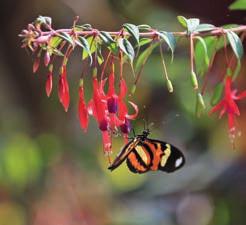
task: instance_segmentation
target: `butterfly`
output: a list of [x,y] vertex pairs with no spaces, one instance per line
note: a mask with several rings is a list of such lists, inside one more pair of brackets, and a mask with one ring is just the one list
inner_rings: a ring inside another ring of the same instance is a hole
[[126,144],[116,157],[112,163],[112,164],[107,168],[112,171],[118,167],[126,160],[127,165],[130,171],[134,173],[138,173],[140,174],[145,173],[149,171],[155,171],[160,170],[168,173],[173,172],[178,169],[182,167],[185,163],[185,158],[182,152],[171,144],[158,140],[147,138],[150,133],[149,129],[147,129],[142,132],[142,134],[136,135]]

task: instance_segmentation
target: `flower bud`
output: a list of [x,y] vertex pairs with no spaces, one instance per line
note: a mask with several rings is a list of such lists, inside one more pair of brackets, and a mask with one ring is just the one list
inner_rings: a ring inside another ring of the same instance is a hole
[[197,77],[194,71],[192,71],[191,74],[191,81],[194,88],[194,89],[198,89],[198,84]]
[[105,119],[103,119],[103,120],[99,122],[99,129],[102,131],[107,131],[108,129],[108,125],[109,127],[108,121]]
[[130,133],[131,129],[131,124],[129,120],[127,119],[125,119],[125,121],[121,126],[120,124],[120,129],[123,134],[127,134]]
[[40,63],[40,56],[37,56],[34,61],[33,66],[33,73],[36,73],[39,67]]
[[114,96],[110,97],[107,101],[107,106],[109,113],[117,113],[118,109],[118,103],[117,96]]
[[173,91],[173,87],[172,83],[168,78],[167,83],[167,88],[170,93],[174,92]]
[[48,66],[50,61],[50,53],[47,51],[46,50],[44,57],[44,62],[45,66]]

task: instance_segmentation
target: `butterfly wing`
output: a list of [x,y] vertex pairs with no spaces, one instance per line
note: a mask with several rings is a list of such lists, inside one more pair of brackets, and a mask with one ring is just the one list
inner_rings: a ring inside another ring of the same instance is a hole
[[149,171],[152,160],[153,159],[152,154],[153,153],[149,152],[144,143],[145,142],[140,141],[136,146],[132,152],[128,155],[127,160],[127,165],[130,171],[134,173],[145,173],[145,172]]
[[140,141],[138,138],[136,138],[126,144],[116,157],[113,162],[108,168],[108,169],[112,171],[122,164],[122,163],[127,157],[134,149]]
[[145,145],[148,146],[149,150],[153,153],[153,159],[152,164],[150,168],[152,170],[159,170],[164,171],[169,173],[179,169],[180,168],[185,164],[185,158],[183,154],[179,149],[172,145],[168,143],[157,140],[145,138],[147,139],[144,142]]

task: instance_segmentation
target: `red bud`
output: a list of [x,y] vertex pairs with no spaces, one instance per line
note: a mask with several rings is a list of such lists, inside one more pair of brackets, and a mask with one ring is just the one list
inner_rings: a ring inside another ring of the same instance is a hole
[[46,85],[46,93],[48,97],[49,97],[52,91],[53,82],[52,79],[52,75],[53,77],[52,72],[49,72],[47,76]]

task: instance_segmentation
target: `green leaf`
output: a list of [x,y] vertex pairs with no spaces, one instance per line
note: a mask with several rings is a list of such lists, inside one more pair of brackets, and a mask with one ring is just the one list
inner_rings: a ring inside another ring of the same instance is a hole
[[223,83],[220,83],[215,86],[213,95],[210,102],[211,105],[214,106],[221,100],[224,88],[224,87]]
[[104,61],[104,59],[101,51],[101,47],[98,47],[97,52],[97,60],[99,65],[101,65]]
[[238,1],[234,1],[229,7],[230,10],[246,10],[246,1],[244,0],[236,0]]
[[200,20],[196,18],[190,18],[192,19],[188,19],[187,22],[187,27],[188,33],[190,33],[194,32],[199,25],[200,24]]
[[195,31],[198,32],[203,32],[210,31],[216,28],[215,27],[215,26],[211,24],[200,24],[196,27]]
[[176,44],[176,42],[175,38],[172,33],[163,31],[159,31],[161,32],[157,32],[157,33],[161,39],[163,39],[167,44],[171,51],[172,55],[171,61],[173,61],[174,52]]
[[[88,47],[84,48],[83,49],[82,56],[82,60],[87,59],[85,58],[90,57],[90,61],[92,65],[92,55],[96,50],[96,44],[94,39],[96,39],[92,36],[90,36],[90,38],[89,36],[86,40],[83,36],[81,40],[86,41],[85,44]],[[87,45],[86,43],[87,41]]]
[[61,32],[57,35],[68,42],[73,46],[74,46],[74,42],[71,36],[65,32]]
[[177,18],[180,24],[185,28],[187,28],[187,19],[185,17],[181,16],[177,16]]
[[196,43],[195,50],[195,56],[196,70],[198,74],[202,75],[207,71],[209,64],[209,59],[207,47],[206,43],[203,38],[202,38],[198,36],[195,37],[199,42]]
[[109,50],[115,54],[117,54],[118,51],[117,46],[115,42],[109,33],[104,31],[101,31],[99,35],[102,40],[105,44]]
[[126,24],[123,25],[123,26],[133,37],[136,41],[138,44],[139,42],[139,30],[138,26],[137,26],[133,24],[126,23]]
[[188,19],[182,16],[178,16],[177,18],[179,22],[183,27],[187,28],[187,31],[189,34],[195,31],[199,24],[200,24],[200,20],[197,18],[192,18]]
[[84,37],[80,36],[78,36],[78,41],[77,39],[76,43],[83,48],[82,59],[83,60],[87,58],[88,57],[90,57],[90,61],[92,64],[92,54],[90,48],[90,46],[88,42]]
[[239,75],[241,68],[241,64],[240,60],[237,60],[237,64],[235,69],[233,73],[233,79],[234,79]]
[[145,45],[151,42],[152,40],[153,39],[145,38],[141,38],[139,42],[138,47],[144,46]]
[[55,48],[51,50],[51,53],[58,56],[64,56],[64,54],[59,50]]
[[132,63],[134,59],[135,55],[134,49],[131,44],[127,39],[119,38],[118,40],[118,44],[121,50],[127,55],[131,62]]
[[104,31],[101,31],[99,34],[100,37],[106,45],[110,45],[111,43],[115,42],[109,33]]
[[241,41],[239,37],[235,32],[231,31],[227,31],[227,37],[234,53],[239,60],[243,55],[243,46]]
[[138,29],[141,30],[150,30],[151,28],[152,27],[146,24],[140,24],[142,25],[138,25]]
[[58,37],[59,36],[55,36],[51,38],[49,42],[49,46],[52,48],[57,48],[57,45],[58,47],[61,42],[62,42],[62,38]]
[[135,70],[137,73],[140,69],[142,65],[144,65],[151,54],[153,50],[158,44],[159,43],[156,43],[151,45],[143,51],[141,53],[137,59],[135,66]]

